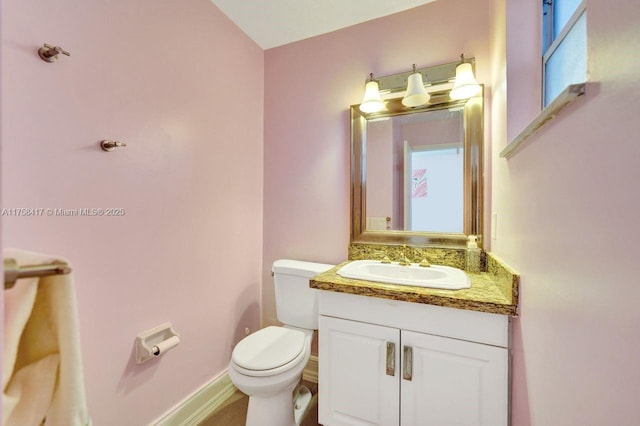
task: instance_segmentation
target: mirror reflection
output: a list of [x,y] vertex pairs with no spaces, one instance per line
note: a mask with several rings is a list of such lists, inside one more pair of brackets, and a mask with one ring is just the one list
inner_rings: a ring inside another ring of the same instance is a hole
[[462,233],[464,225],[464,141],[462,105],[451,108],[366,120],[366,175],[367,189],[365,230],[399,230],[450,233]]

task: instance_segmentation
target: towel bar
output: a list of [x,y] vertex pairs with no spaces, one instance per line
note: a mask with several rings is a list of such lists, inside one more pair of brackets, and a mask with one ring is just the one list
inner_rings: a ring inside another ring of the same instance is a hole
[[71,268],[67,265],[63,263],[57,263],[38,265],[18,266],[15,259],[7,258],[3,260],[4,278],[4,288],[8,289],[12,288],[17,280],[22,278],[41,277],[43,276],[69,274],[71,272]]

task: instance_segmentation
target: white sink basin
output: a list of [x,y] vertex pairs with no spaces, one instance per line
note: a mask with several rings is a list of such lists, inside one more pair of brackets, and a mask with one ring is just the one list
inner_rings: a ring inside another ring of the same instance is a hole
[[397,263],[384,264],[377,260],[357,260],[349,263],[338,270],[337,274],[346,278],[356,279],[402,285],[455,290],[469,288],[471,284],[469,278],[462,270],[451,267],[439,265],[433,265],[429,267],[421,267],[417,264],[413,264],[406,266],[401,266]]

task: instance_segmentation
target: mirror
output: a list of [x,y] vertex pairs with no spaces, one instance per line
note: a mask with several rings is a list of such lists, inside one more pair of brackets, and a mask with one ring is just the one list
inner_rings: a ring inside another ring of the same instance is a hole
[[428,246],[465,247],[467,235],[482,235],[482,159],[483,137],[483,91],[468,100],[451,101],[446,90],[431,94],[431,103],[422,108],[408,108],[403,106],[400,99],[387,100],[385,111],[369,114],[361,112],[357,105],[351,106],[352,208],[351,243],[406,244]]

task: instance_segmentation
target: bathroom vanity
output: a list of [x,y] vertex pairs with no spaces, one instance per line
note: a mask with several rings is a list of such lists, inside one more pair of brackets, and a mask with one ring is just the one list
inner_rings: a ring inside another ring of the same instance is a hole
[[341,265],[313,278],[309,286],[321,290],[319,302],[319,422],[326,426],[351,425],[479,425],[508,426],[510,317],[516,314],[518,277],[507,269],[502,270],[496,260],[488,256],[487,263],[491,272],[469,274],[472,288],[455,291],[413,287],[349,279],[335,274]]
[[[508,426],[510,318],[517,313],[519,277],[492,255],[481,251],[482,242],[477,239],[485,234],[483,206],[484,91],[468,99],[453,100],[443,82],[454,76],[458,64],[430,67],[425,74],[436,84],[430,87],[431,100],[425,107],[411,108],[401,103],[407,75],[397,74],[379,82],[398,97],[386,99],[385,109],[376,112],[351,105],[351,232],[348,260],[395,261],[400,264],[439,265],[477,272],[467,273],[471,286],[464,280],[439,289],[406,284],[418,276],[433,275],[403,271],[406,281],[377,282],[350,278],[336,274],[344,263],[311,279],[310,286],[319,290],[319,420],[322,425]],[[378,276],[387,274],[377,265],[363,272]],[[427,165],[419,157],[436,153],[434,165]],[[436,178],[435,172],[440,170],[457,171],[452,175]],[[452,167],[445,159],[450,154],[460,166]],[[437,198],[442,193],[459,195]]]

